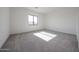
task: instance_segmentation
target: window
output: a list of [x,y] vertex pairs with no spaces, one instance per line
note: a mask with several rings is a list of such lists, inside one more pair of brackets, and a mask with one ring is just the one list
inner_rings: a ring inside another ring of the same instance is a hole
[[38,21],[38,16],[28,15],[28,24],[33,25],[37,25]]

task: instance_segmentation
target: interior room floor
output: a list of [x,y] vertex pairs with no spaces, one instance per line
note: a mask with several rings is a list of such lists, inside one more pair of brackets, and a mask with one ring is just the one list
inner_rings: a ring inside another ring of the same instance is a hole
[[[78,48],[77,44],[78,46],[77,40],[75,35],[68,34],[60,32],[48,30],[38,30],[40,31],[33,31],[25,33],[11,35],[7,41],[5,43],[2,48],[3,49],[7,49],[11,51],[24,52],[74,52],[79,51],[77,50]],[[34,33],[35,33],[39,32],[38,33],[42,31],[47,32],[52,34],[56,34],[56,37],[55,37],[48,41],[42,39],[34,35]]]

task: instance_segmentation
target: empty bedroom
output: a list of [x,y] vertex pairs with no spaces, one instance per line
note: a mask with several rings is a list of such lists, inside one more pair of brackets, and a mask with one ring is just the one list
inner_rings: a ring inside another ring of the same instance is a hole
[[79,25],[78,27],[79,23],[79,8],[77,7],[0,7],[0,52],[78,52],[79,50]]

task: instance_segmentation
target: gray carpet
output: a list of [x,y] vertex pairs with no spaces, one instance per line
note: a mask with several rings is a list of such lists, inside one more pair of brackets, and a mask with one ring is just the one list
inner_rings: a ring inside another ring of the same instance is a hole
[[[12,35],[10,37],[3,46],[2,49],[10,49],[8,50],[15,52],[13,51],[18,52],[77,52],[78,51],[78,47],[77,44],[78,46],[77,40],[75,35],[68,34],[54,31],[48,30],[41,30],[39,31],[34,31],[31,32],[18,34]],[[48,42],[40,38],[35,36],[36,35],[32,35],[34,34],[32,33],[39,32],[42,31],[44,31],[50,33],[55,34],[58,36],[49,41]]]

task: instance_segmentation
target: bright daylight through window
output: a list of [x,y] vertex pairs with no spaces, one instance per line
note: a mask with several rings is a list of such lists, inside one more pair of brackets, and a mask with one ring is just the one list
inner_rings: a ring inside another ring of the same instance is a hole
[[57,35],[56,34],[52,34],[47,32],[42,31],[40,32],[34,33],[34,35],[46,41],[48,41],[56,37]]
[[28,15],[28,24],[33,25],[37,25],[38,21],[38,16]]

